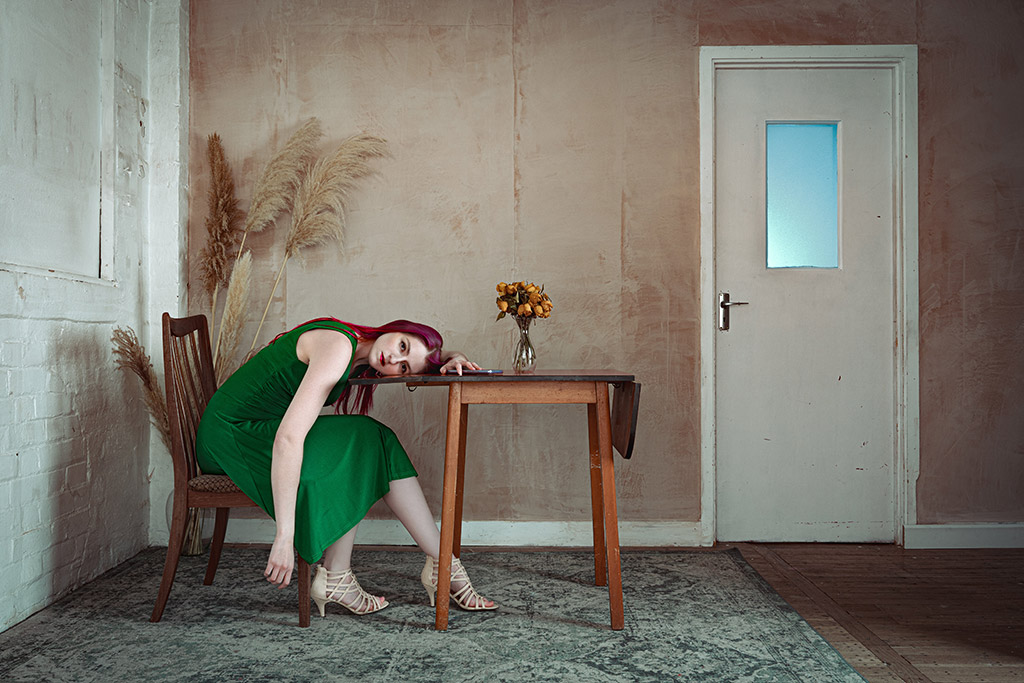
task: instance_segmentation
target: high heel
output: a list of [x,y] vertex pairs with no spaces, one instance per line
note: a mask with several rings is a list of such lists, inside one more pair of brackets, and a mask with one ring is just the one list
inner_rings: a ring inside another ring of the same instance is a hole
[[[322,565],[318,567],[310,588],[311,597],[318,607],[321,617],[325,617],[325,606],[329,601],[338,604],[355,614],[360,615],[370,614],[382,610],[390,604],[382,597],[371,596],[362,589],[350,568],[344,572],[329,572]],[[351,595],[355,596],[350,605],[345,599]]]
[[[480,595],[473,587],[466,571],[459,558],[452,556],[450,590],[451,597],[462,610],[472,611],[493,610],[499,607],[492,602],[488,607],[487,599]],[[428,594],[431,607],[435,606],[438,579],[438,561],[427,555],[425,564],[421,572],[421,582]]]

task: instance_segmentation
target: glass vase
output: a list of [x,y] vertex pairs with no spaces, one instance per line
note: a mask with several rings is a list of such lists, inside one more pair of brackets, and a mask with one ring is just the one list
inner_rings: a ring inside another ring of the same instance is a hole
[[520,336],[515,348],[513,359],[513,369],[518,374],[530,373],[536,368],[536,353],[531,341],[529,334],[530,325],[533,319],[532,317],[522,316],[514,316],[519,329]]

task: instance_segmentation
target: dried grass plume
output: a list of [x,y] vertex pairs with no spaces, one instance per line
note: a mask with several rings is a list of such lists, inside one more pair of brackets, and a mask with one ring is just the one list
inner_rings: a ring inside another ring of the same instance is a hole
[[388,148],[385,140],[370,135],[360,134],[344,140],[333,156],[319,160],[304,177],[296,195],[292,215],[292,222],[286,243],[286,257],[295,256],[299,249],[336,239],[341,242],[344,235],[345,207],[359,180],[374,173],[369,163],[373,159],[385,156]]
[[111,338],[114,348],[115,362],[118,368],[135,374],[142,382],[143,398],[152,422],[157,429],[166,448],[171,452],[171,440],[165,396],[154,371],[150,358],[145,351],[132,328],[123,329],[119,327],[114,330]]
[[344,140],[332,156],[317,161],[303,177],[296,193],[292,209],[292,224],[286,240],[285,255],[249,351],[255,348],[261,329],[288,260],[305,247],[326,243],[332,239],[342,242],[344,234],[345,209],[349,196],[360,180],[374,173],[369,161],[388,155],[388,147],[385,139],[361,133]]
[[233,365],[233,360],[238,348],[244,319],[248,306],[252,265],[252,255],[248,250],[237,261],[233,269],[227,291],[227,298],[213,358],[216,370],[216,381],[219,386],[234,370],[237,366]]
[[245,223],[244,234],[260,232],[273,222],[282,212],[291,207],[292,199],[301,183],[303,174],[311,160],[315,157],[317,145],[322,136],[320,120],[314,117],[310,119],[292,135],[285,145],[268,163],[254,187],[253,196]]
[[208,137],[208,156],[211,168],[211,184],[208,195],[209,213],[206,220],[207,241],[200,253],[200,277],[206,292],[212,299],[211,311],[215,312],[217,288],[227,284],[231,270],[229,264],[241,235],[239,228],[241,218],[230,167],[226,159],[219,135],[215,133]]

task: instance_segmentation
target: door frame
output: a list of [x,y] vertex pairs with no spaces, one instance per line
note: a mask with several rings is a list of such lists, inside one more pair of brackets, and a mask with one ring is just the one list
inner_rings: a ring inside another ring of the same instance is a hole
[[702,545],[713,545],[717,536],[716,479],[716,381],[717,289],[716,269],[714,167],[715,117],[715,75],[721,69],[822,68],[843,67],[889,69],[892,76],[894,110],[893,170],[895,215],[893,255],[895,334],[893,390],[893,455],[893,506],[895,542],[902,545],[905,527],[916,524],[916,483],[920,469],[918,207],[918,120],[917,47],[913,45],[866,45],[858,46],[747,46],[701,47],[699,58],[700,180],[700,270],[701,516],[699,530]]

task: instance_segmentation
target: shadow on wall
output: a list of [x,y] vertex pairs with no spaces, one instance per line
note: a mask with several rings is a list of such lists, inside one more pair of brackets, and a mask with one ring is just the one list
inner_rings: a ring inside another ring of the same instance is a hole
[[[109,337],[112,330],[105,325],[64,323],[55,329],[45,351],[49,372],[40,395],[47,410],[38,412],[45,416],[45,442],[40,451],[39,480],[48,482],[47,490],[41,493],[37,530],[48,537],[48,552],[42,553],[38,575],[51,577],[52,595],[57,596],[129,558],[148,544],[148,461],[149,421],[137,379],[118,370],[113,361]],[[50,517],[46,519],[46,504],[41,501],[48,501]]]

